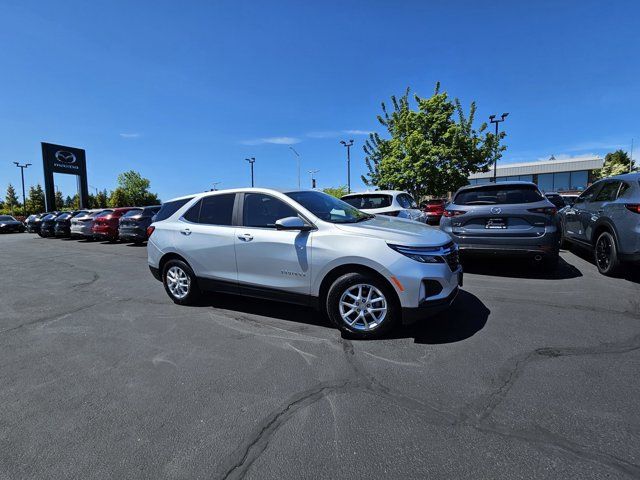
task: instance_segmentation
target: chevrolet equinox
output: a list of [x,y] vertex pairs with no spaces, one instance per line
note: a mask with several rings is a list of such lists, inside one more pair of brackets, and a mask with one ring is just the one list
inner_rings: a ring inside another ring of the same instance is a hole
[[402,321],[408,322],[448,307],[454,300],[462,283],[462,270],[459,264],[457,247],[447,234],[418,222],[386,216],[367,214],[336,198],[317,191],[279,191],[268,189],[253,188],[210,192],[176,199],[163,204],[148,232],[148,263],[153,276],[162,282],[169,297],[177,304],[194,304],[203,291],[223,292],[313,306],[322,310],[339,329],[355,337],[366,338],[379,336]]

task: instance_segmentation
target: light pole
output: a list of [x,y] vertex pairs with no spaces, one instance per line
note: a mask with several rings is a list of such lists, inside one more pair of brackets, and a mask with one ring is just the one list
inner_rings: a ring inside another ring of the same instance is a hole
[[316,188],[316,180],[313,176],[321,170],[316,169],[314,170],[309,170],[308,173],[310,174],[311,180],[311,188],[314,189]]
[[298,185],[298,189],[302,188],[301,187],[300,168],[300,156],[298,152],[290,145],[289,148],[296,156],[297,158],[297,167]]
[[493,181],[495,184],[497,181],[497,170],[498,148],[499,143],[498,139],[498,135],[499,123],[503,122],[509,114],[508,112],[502,114],[500,119],[496,119],[496,115],[491,115],[489,118],[491,123],[495,123],[495,132],[496,140],[495,153]]
[[341,144],[346,147],[347,151],[347,181],[348,193],[351,193],[350,186],[350,148],[354,143],[354,141],[355,140],[351,139],[347,142],[343,140],[340,141]]
[[252,157],[244,159],[249,162],[251,169],[251,186],[254,187],[254,169],[255,157]]
[[21,169],[22,190],[23,196],[23,214],[26,218],[26,201],[25,192],[24,173],[24,169],[27,168],[33,164],[27,163],[23,165],[20,165],[19,162],[13,162],[17,167]]

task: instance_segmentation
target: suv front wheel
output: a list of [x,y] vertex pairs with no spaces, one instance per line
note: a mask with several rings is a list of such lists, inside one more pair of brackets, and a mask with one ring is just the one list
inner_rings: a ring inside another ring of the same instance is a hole
[[200,292],[195,275],[191,268],[183,261],[176,259],[171,259],[164,265],[162,278],[165,290],[174,303],[182,305],[192,305],[196,303],[200,296]]
[[352,337],[363,339],[379,337],[394,327],[400,321],[400,310],[391,287],[381,280],[371,275],[358,273],[348,273],[335,280],[329,290],[326,302],[326,311],[331,321],[342,331]]
[[611,233],[605,231],[599,235],[596,241],[594,250],[595,262],[600,273],[608,276],[613,275],[618,271],[620,264],[615,239]]

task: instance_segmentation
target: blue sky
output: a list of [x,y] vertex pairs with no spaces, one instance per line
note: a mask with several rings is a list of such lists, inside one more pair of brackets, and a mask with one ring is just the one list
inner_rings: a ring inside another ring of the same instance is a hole
[[[113,189],[118,173],[133,168],[151,180],[153,190],[164,199],[210,188],[213,181],[224,189],[249,183],[248,156],[256,156],[256,185],[290,187],[297,185],[296,160],[287,145],[292,143],[302,158],[302,186],[309,186],[308,169],[318,169],[319,187],[346,184],[345,152],[338,140],[353,138],[352,163],[353,188],[363,188],[358,176],[365,171],[362,147],[366,131],[381,131],[376,119],[381,102],[411,86],[417,93],[429,96],[436,81],[466,104],[477,101],[479,120],[508,110],[505,162],[605,153],[620,146],[628,150],[633,137],[640,155],[640,36],[637,32],[640,2],[560,1],[447,2],[413,1],[175,1],[45,2],[0,0],[0,196],[9,182],[19,186],[19,172],[12,161],[30,162],[26,184],[42,182],[41,141],[86,148],[90,186]],[[64,194],[74,194],[76,181],[70,176],[55,177]]]

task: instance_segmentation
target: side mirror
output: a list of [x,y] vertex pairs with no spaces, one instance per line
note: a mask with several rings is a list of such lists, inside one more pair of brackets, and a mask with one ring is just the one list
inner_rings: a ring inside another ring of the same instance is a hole
[[287,217],[277,220],[275,224],[277,230],[291,230],[308,231],[314,228],[299,217],[295,216],[296,217]]

